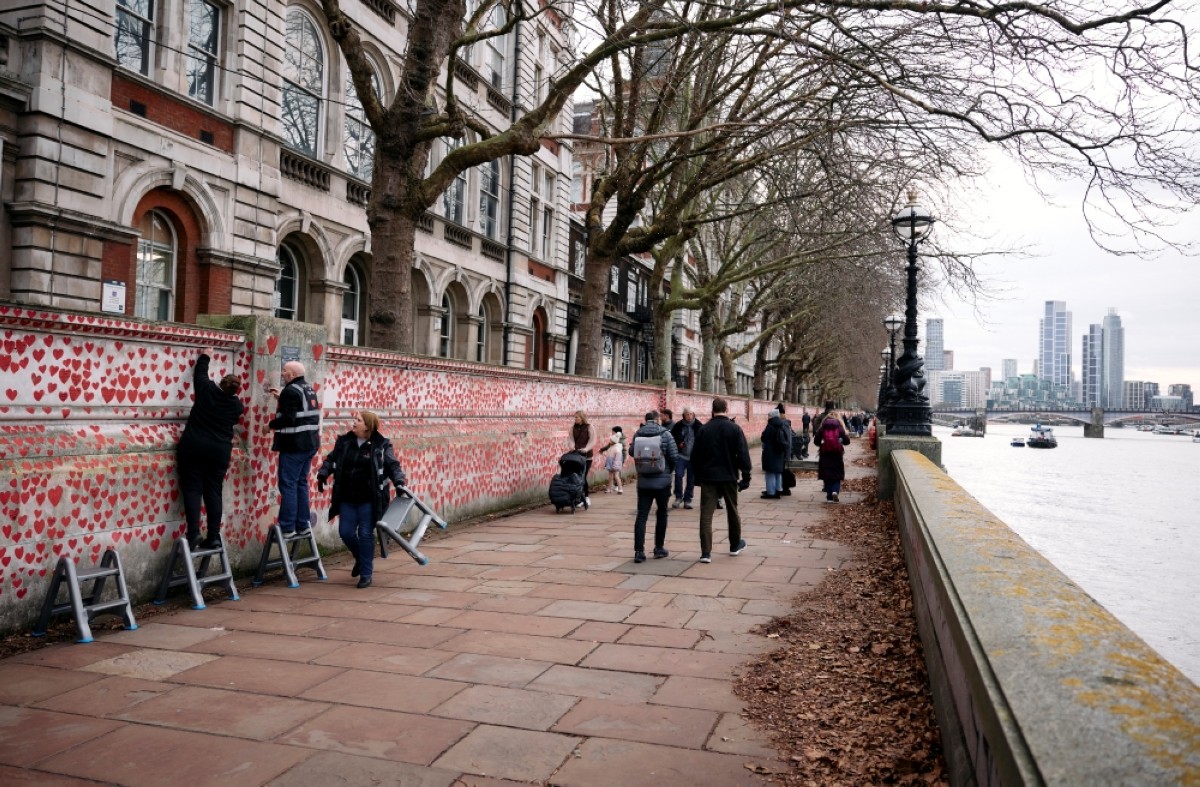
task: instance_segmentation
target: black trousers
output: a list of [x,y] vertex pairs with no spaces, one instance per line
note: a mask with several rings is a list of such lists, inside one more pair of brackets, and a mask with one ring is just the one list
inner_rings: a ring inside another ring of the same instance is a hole
[[672,489],[668,486],[661,489],[637,489],[638,503],[634,530],[635,552],[644,552],[646,527],[650,509],[652,504],[657,504],[654,540],[654,548],[659,549],[664,547],[668,518],[668,510]]
[[224,481],[230,462],[230,452],[217,450],[196,445],[181,443],[177,452],[177,463],[188,538],[194,542],[199,536],[202,502],[207,517],[207,538],[215,538],[220,532],[223,510],[222,498]]

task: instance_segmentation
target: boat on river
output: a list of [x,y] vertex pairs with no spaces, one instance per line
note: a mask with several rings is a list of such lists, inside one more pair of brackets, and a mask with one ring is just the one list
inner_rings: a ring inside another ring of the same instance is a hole
[[1025,439],[1018,437],[1014,437],[1009,444],[1013,447],[1021,448],[1026,447]]
[[961,437],[983,437],[986,435],[983,431],[974,429],[970,427],[960,424],[954,428],[950,436]]
[[1026,439],[1025,445],[1030,448],[1039,448],[1048,449],[1057,447],[1057,441],[1053,433],[1053,428],[1042,426],[1039,422],[1032,427],[1030,437]]

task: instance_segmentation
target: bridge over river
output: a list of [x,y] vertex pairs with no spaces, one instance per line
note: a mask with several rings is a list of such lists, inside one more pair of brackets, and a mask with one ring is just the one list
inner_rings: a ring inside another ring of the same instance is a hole
[[944,425],[952,425],[970,418],[982,417],[989,421],[1001,422],[1010,421],[1026,421],[1032,418],[1043,420],[1057,419],[1075,421],[1087,427],[1101,427],[1121,423],[1137,424],[1142,423],[1191,423],[1200,424],[1200,410],[1174,411],[1139,409],[1095,409],[1076,406],[1069,406],[1060,408],[1047,407],[999,408],[988,409],[932,407],[933,420]]

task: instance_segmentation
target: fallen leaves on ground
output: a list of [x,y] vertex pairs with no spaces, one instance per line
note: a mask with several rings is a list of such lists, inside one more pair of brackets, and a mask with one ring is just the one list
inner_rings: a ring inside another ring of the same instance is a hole
[[[756,659],[738,680],[735,690],[745,704],[744,716],[770,735],[792,770],[772,775],[775,783],[798,787],[802,785],[948,784],[938,729],[892,504],[875,501],[875,477],[847,481],[842,488],[863,494],[863,503],[827,507],[828,517],[809,531],[811,536],[849,546],[855,558],[842,569],[830,572],[818,587],[797,597],[795,612],[761,627],[758,632],[778,642],[780,647]],[[815,472],[797,475],[816,483]],[[873,457],[855,463],[874,464]]]

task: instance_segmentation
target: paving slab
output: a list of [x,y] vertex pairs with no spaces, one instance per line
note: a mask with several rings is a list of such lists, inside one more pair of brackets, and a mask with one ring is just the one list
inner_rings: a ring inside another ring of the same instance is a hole
[[765,785],[770,773],[783,770],[766,735],[744,722],[732,682],[752,657],[775,649],[775,642],[752,632],[759,624],[790,612],[801,594],[851,558],[847,549],[807,533],[830,508],[797,495],[781,501],[743,500],[747,553],[732,557],[719,520],[713,564],[698,564],[698,510],[672,510],[665,559],[632,563],[632,529],[637,495],[592,495],[593,507],[570,517],[539,508],[434,534],[424,550],[433,562],[422,568],[398,553],[377,563],[374,587],[357,590],[347,554],[327,555],[328,581],[246,587],[240,600],[215,599],[203,610],[187,610],[185,599],[136,631],[104,631],[89,645],[61,644],[0,661],[0,784],[247,785],[381,785],[501,787],[533,783],[592,786]]

